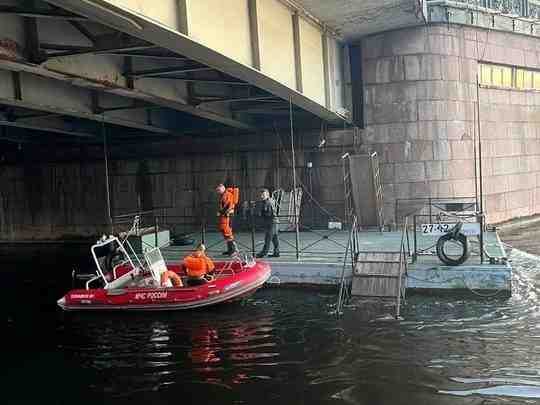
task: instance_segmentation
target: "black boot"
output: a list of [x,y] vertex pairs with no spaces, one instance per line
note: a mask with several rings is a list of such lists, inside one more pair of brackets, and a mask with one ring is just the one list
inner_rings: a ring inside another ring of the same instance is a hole
[[256,258],[262,258],[268,255],[266,254],[269,252],[262,251],[256,254]]
[[227,251],[222,252],[222,255],[227,256],[231,256],[233,252],[232,247],[230,241],[228,241],[226,242],[227,246]]
[[268,257],[280,257],[280,253],[279,240],[276,232],[273,236],[272,238],[273,248],[273,254]]
[[233,254],[238,252],[237,246],[235,242],[236,241],[227,241],[227,251],[222,253],[223,255],[228,256],[232,256]]

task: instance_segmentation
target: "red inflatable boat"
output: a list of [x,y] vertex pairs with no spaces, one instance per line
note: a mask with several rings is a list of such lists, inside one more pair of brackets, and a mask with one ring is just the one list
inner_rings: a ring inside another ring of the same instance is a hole
[[[197,286],[187,286],[186,277],[182,264],[166,265],[158,248],[146,252],[142,261],[132,251],[129,255],[124,246],[127,241],[121,242],[117,237],[109,237],[92,246],[91,250],[97,268],[96,273],[87,280],[85,288],[71,290],[57,302],[63,310],[146,310],[181,310],[209,306],[234,301],[253,293],[267,281],[271,272],[269,264],[238,256],[227,262],[217,262],[213,280]],[[160,275],[166,271],[172,271],[180,277],[185,287],[160,287]],[[115,260],[120,262],[114,266]],[[128,242],[128,247],[132,250]]]

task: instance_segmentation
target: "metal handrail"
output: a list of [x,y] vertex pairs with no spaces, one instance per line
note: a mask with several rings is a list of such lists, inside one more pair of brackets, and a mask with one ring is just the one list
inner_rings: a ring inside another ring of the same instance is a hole
[[344,302],[346,298],[347,290],[346,277],[345,270],[347,266],[347,259],[350,252],[351,258],[351,270],[354,271],[354,267],[356,258],[358,253],[358,234],[357,217],[353,216],[352,226],[349,232],[348,242],[346,248],[343,263],[340,283],[340,287],[336,307],[336,315],[338,316],[342,313],[342,309]]
[[[405,276],[407,273],[407,268],[408,260],[406,252],[406,242],[408,245],[408,222],[409,218],[406,216],[402,232],[400,246],[400,251],[399,272],[397,294],[396,315],[396,319],[399,319],[400,315],[401,304],[402,296],[404,301],[405,298],[405,290],[402,286],[402,282],[403,272],[405,269]],[[411,252],[408,249],[407,252]]]
[[[329,242],[338,249],[335,251],[327,252],[327,255],[338,256],[342,256],[345,245],[338,240],[334,240],[332,236],[340,231],[339,230],[329,229],[323,229],[319,230],[308,226],[302,226],[302,230],[318,236],[314,241],[310,241],[308,245],[302,247],[299,241],[290,241],[279,237],[282,232],[278,233],[278,240],[292,249],[280,251],[285,254],[287,253],[296,254],[297,258],[308,256],[312,254],[320,253],[312,251],[312,248],[323,241]],[[194,228],[192,232],[187,233],[191,235],[200,234],[200,238],[201,242],[206,244],[206,235],[209,229],[214,229],[215,227],[208,223],[206,216],[192,215],[177,215],[167,216],[158,210],[152,211],[145,211],[146,219],[154,224],[155,240],[158,240],[159,227],[157,226],[159,217],[161,227],[167,226],[168,219],[181,218],[190,222],[182,221],[181,225],[188,225]],[[263,229],[256,224],[255,217],[251,209],[246,218],[248,227],[247,231],[251,233],[251,246],[244,244],[237,240],[237,244],[241,247],[255,255],[256,251],[255,235]],[[221,241],[217,241],[207,247],[207,252],[221,244]],[[113,218],[127,218],[128,214],[116,216]],[[290,215],[278,215],[278,218],[290,218]],[[154,217],[150,217],[151,213]],[[356,223],[355,227],[359,227]]]
[[[433,217],[433,208],[437,208],[435,204],[448,203],[461,203],[474,205],[476,211],[478,211],[478,207],[475,196],[458,196],[456,197],[431,197],[409,198],[399,198],[395,200],[394,213],[394,218],[397,224],[400,219],[408,217],[418,213],[427,208],[429,212],[429,216]],[[415,209],[403,215],[398,215],[399,211],[400,205],[404,203],[412,203],[414,202],[418,203],[421,207]]]

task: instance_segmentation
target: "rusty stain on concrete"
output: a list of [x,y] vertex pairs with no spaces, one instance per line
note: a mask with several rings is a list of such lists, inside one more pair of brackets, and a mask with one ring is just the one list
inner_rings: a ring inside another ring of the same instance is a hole
[[22,48],[16,41],[6,38],[2,38],[4,39],[0,39],[0,58],[12,60],[16,61],[22,59]]

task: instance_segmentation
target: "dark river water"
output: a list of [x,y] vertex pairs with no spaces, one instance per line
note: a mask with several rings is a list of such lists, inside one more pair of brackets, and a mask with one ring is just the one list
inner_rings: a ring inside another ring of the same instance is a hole
[[367,321],[360,307],[347,308],[345,316],[338,321],[333,313],[335,294],[286,289],[263,289],[244,302],[210,310],[156,314],[80,314],[62,313],[54,302],[70,288],[71,265],[84,266],[86,252],[72,246],[61,248],[50,246],[9,248],[0,246],[3,310],[2,403],[69,404],[93,403],[130,404],[370,404],[540,404],[540,259],[514,250],[511,256],[514,268],[513,295],[509,298],[409,296],[402,313],[404,320],[398,322],[381,317]]

